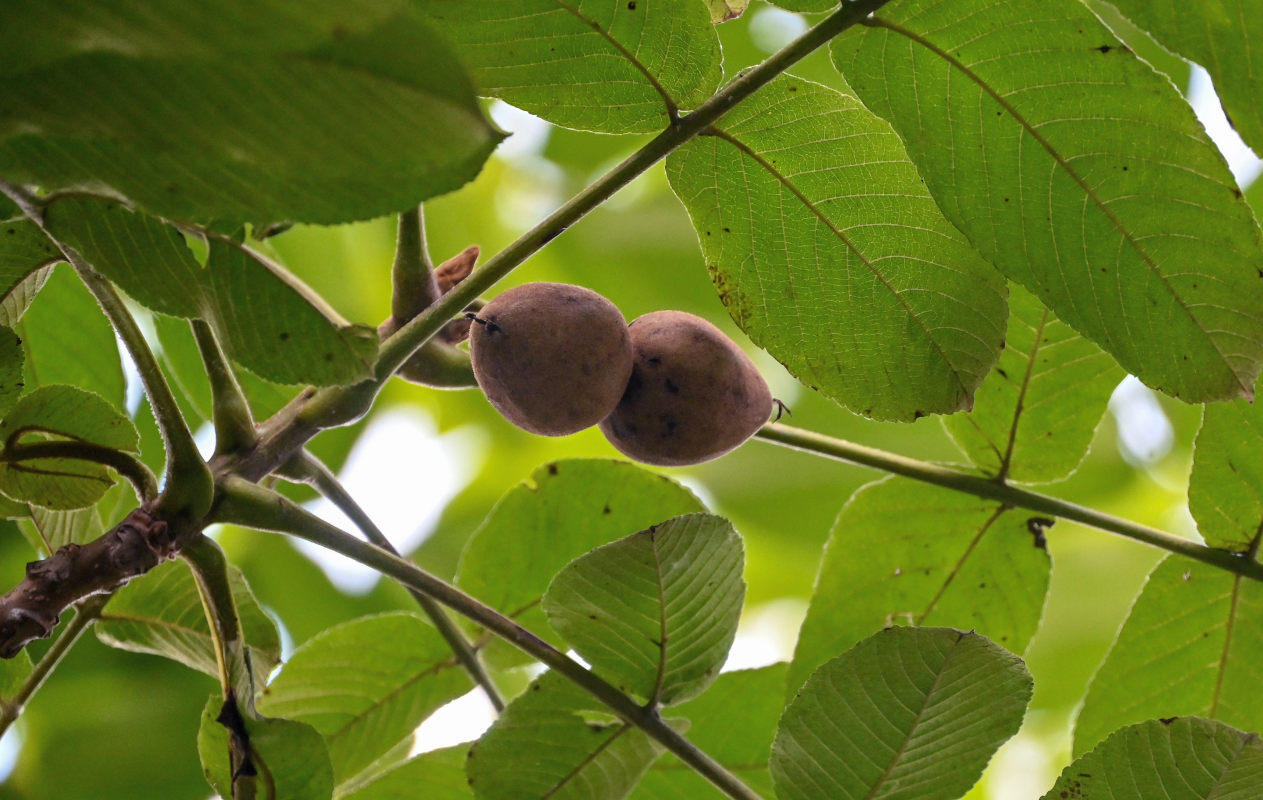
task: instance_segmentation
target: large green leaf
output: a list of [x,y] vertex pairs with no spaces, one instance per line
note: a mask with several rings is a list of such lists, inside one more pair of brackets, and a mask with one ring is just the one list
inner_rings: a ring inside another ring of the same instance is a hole
[[[706,510],[691,492],[667,478],[622,461],[578,460],[555,462],[537,470],[528,480],[505,495],[470,539],[461,559],[456,582],[461,588],[554,643],[561,643],[550,631],[539,603],[554,575],[569,562],[595,548],[678,515]],[[511,664],[522,663],[525,657],[504,645],[492,644],[487,651],[490,661]]]
[[1200,402],[1250,395],[1263,362],[1263,239],[1223,159],[1175,87],[1132,54],[1078,0],[911,0],[885,6],[871,23],[846,32],[832,43],[833,60],[870,109],[892,121],[945,214],[998,269],[1036,294],[1063,321],[1097,343],[1146,384],[1185,400]]
[[881,419],[902,420],[967,408],[1003,344],[1006,317],[1003,280],[942,217],[891,127],[870,113],[854,96],[797,78],[781,76],[727,114],[711,134],[692,141],[668,157],[667,170],[671,185],[690,213],[719,296],[738,325],[802,381],[857,412]]
[[596,549],[570,563],[554,578],[542,602],[550,624],[598,673],[648,702],[672,705],[700,694],[718,675],[734,639],[745,590],[742,574],[744,557],[741,539],[728,520],[705,513],[679,516]]
[[[38,440],[46,435],[123,451],[138,452],[138,434],[131,421],[98,395],[71,386],[53,385],[41,387],[23,397],[0,421],[0,441],[8,453],[10,445],[21,444],[34,433]],[[72,509],[85,507],[99,500],[114,482],[105,468],[95,461],[71,458],[33,458],[0,462],[0,491],[12,499],[52,509]]]
[[598,702],[557,673],[547,671],[505,709],[503,714],[471,749],[467,765],[468,780],[478,800],[521,800],[525,798],[550,798],[554,800],[619,800],[627,795],[663,749],[636,727],[610,717]]
[[347,800],[416,800],[419,787],[424,787],[425,800],[472,800],[474,794],[468,784],[465,771],[465,765],[468,749],[467,745],[452,747],[424,753],[384,773],[356,790],[338,796]]
[[828,541],[807,615],[800,632],[789,677],[789,690],[795,690],[819,665],[878,630],[891,625],[943,625],[975,630],[1014,652],[1024,652],[1038,624],[1049,582],[1050,562],[1043,535],[1052,520],[958,492],[891,477],[859,489],[843,508]]
[[[185,563],[176,561],[161,565],[117,592],[107,604],[95,628],[96,635],[107,644],[125,650],[163,656],[217,678],[218,673],[215,647],[194,575]],[[230,566],[228,576],[243,635],[248,647],[256,680],[261,683],[280,661],[280,640],[276,625],[259,605],[240,570]]]
[[1189,510],[1197,521],[1199,531],[1208,545],[1240,552],[1247,551],[1263,537],[1263,402],[1249,403],[1239,401],[1205,406],[1202,426],[1197,436],[1188,490]]
[[54,269],[23,316],[17,330],[26,348],[26,385],[28,389],[53,384],[70,384],[98,393],[118,409],[125,408],[125,381],[116,339],[112,329],[92,296],[68,264],[61,264]]
[[1256,733],[1245,733],[1218,722],[1197,718],[1166,718],[1151,720],[1119,730],[1090,752],[1067,766],[1054,786],[1042,799],[1083,798],[1097,800],[1257,800],[1263,780],[1263,744]]
[[23,380],[24,353],[21,340],[14,331],[6,327],[0,327],[0,417],[17,401],[24,385]]
[[0,324],[9,327],[16,327],[29,307],[53,273],[54,265],[50,265],[38,268],[22,277],[7,292],[0,301]]
[[[241,722],[249,740],[249,754],[258,774],[255,780],[257,800],[330,800],[333,794],[333,774],[328,753],[320,736],[311,726],[293,720],[262,718],[247,712]],[[217,721],[224,700],[219,696],[211,696],[201,715],[197,741],[198,750],[207,780],[221,797],[230,798],[234,796],[229,755],[229,731]]]
[[[61,253],[34,222],[26,219],[11,219],[0,224],[0,300],[7,301],[23,284],[25,279],[40,268],[60,259]],[[22,315],[20,311],[0,320],[0,324],[13,326]],[[32,294],[21,307],[22,312],[33,298]]]
[[214,307],[214,322],[229,357],[266,380],[289,384],[341,385],[367,378],[377,341],[374,329],[343,324],[332,316],[315,294],[293,276],[256,253],[228,241],[212,239],[207,269]]
[[416,614],[399,612],[359,618],[326,630],[308,640],[292,656],[258,701],[261,713],[302,721],[314,727],[325,739],[339,785],[362,771],[407,736],[434,710],[472,688],[472,682],[458,666],[444,639]]
[[[782,711],[786,664],[777,664],[765,668],[725,673],[700,697],[673,708],[670,715],[688,720],[687,739],[764,797],[774,797],[768,763],[773,737]],[[667,754],[653,764],[632,795],[633,800],[697,800],[723,797],[719,790],[673,755]]]
[[108,187],[151,213],[183,220],[343,222],[382,215],[459,187],[473,177],[501,137],[480,113],[469,79],[414,8],[391,0],[306,3],[299,9],[284,1],[147,4],[122,0],[50,4],[23,0],[5,8],[9,23],[0,32],[0,75],[6,86],[0,121],[0,177],[49,189]]
[[1263,584],[1196,562],[1168,556],[1150,576],[1110,652],[1092,682],[1075,726],[1074,753],[1080,754],[1093,747],[1117,727],[1153,718],[1190,715],[1209,717],[1246,730],[1263,730],[1263,696],[1258,689],[1263,682]]
[[976,393],[972,411],[942,418],[947,430],[974,464],[991,476],[1002,476],[1017,482],[1049,482],[1065,477],[1079,464],[1090,446],[1095,429],[1106,409],[1111,393],[1124,374],[1108,355],[1055,318],[1034,296],[1016,285],[1010,291],[1010,315],[1006,345],[995,368]]
[[881,800],[885,798],[916,798],[920,800],[956,800],[975,783],[995,751],[1019,729],[1034,686],[1022,660],[978,635],[944,628],[895,628],[876,634],[817,670],[785,710],[772,748],[771,769],[779,800]]
[[156,219],[130,210],[116,201],[84,196],[71,196],[54,201],[45,208],[45,224],[51,235],[63,244],[75,249],[99,272],[125,290],[131,297],[154,311],[184,317],[203,316],[203,271],[176,230]]
[[24,649],[13,658],[0,660],[0,699],[9,700],[19,691],[30,675],[34,666],[28,651]]
[[1125,16],[1151,34],[1168,49],[1204,66],[1214,80],[1216,91],[1231,122],[1244,141],[1257,152],[1263,152],[1263,110],[1257,101],[1263,94],[1263,72],[1254,67],[1263,57],[1263,3],[1258,0],[1204,0],[1198,3],[1177,3],[1172,0],[1108,0]]
[[559,125],[608,133],[656,132],[669,125],[674,110],[693,108],[711,95],[722,77],[720,46],[706,9],[699,0],[499,0],[493,2],[453,3],[448,0],[422,0],[420,7],[457,48],[482,93],[498,97]]

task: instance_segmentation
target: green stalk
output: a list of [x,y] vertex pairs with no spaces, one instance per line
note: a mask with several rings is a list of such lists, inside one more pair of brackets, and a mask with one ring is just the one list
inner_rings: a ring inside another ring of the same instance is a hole
[[225,555],[217,543],[203,535],[197,535],[181,549],[180,556],[189,564],[195,578],[212,637],[223,695],[227,699],[235,695],[252,708],[254,694],[253,673],[228,575],[228,563]]
[[799,38],[726,86],[695,110],[673,122],[667,129],[566,203],[487,262],[384,342],[374,368],[374,379],[352,387],[327,388],[303,395],[262,427],[260,446],[233,470],[254,481],[278,467],[322,428],[349,422],[366,412],[380,389],[394,372],[447,322],[541,248],[663,158],[710,127],[737,104],[754,93],[809,54],[886,4],[887,0],[856,0],[846,3]]
[[1252,579],[1263,582],[1263,565],[1251,558],[1198,544],[1162,531],[1063,500],[1017,487],[1000,480],[966,473],[947,467],[894,454],[798,428],[772,423],[763,427],[756,435],[763,440],[822,456],[875,469],[1009,505],[1073,521],[1130,539]]
[[392,271],[392,318],[398,322],[407,321],[436,301],[440,295],[426,241],[423,211],[422,206],[399,214],[396,253]]
[[510,618],[411,563],[359,539],[318,518],[282,496],[243,479],[229,476],[221,486],[222,491],[212,515],[215,521],[233,523],[247,527],[285,533],[311,541],[387,575],[408,588],[423,593],[488,630],[577,684],[631,725],[637,726],[734,800],[761,800],[759,795],[664,722],[654,708],[641,705]]
[[81,441],[57,440],[14,445],[5,448],[0,454],[0,463],[16,464],[23,461],[53,458],[73,459],[91,462],[112,468],[131,483],[142,504],[152,502],[158,495],[157,479],[145,464],[127,453],[112,448]]
[[[352,521],[373,545],[395,556],[401,556],[390,541],[355,500],[326,465],[310,453],[303,451],[296,459],[298,468],[317,491],[328,499]],[[408,589],[410,593],[447,642],[462,665],[485,694],[497,713],[504,710],[505,702],[479,660],[476,652],[442,607],[428,595],[415,589]]]
[[248,402],[209,324],[205,320],[196,319],[189,321],[211,387],[213,424],[216,435],[216,447],[215,456],[221,456],[253,446],[257,439],[253,418]]

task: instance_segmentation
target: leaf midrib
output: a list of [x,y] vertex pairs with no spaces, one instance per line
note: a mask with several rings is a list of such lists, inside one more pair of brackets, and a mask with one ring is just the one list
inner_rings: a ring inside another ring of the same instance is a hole
[[661,97],[666,107],[666,113],[669,118],[674,119],[678,116],[678,106],[672,97],[643,63],[620,42],[598,23],[588,17],[564,0],[554,0],[557,6],[565,10],[590,28],[600,36],[624,58],[642,73],[651,86]]
[[1158,282],[1169,294],[1195,327],[1204,337],[1246,397],[1252,396],[1252,388],[1232,366],[1220,346],[1170,283],[1147,252],[1083,178],[1022,114],[980,76],[955,57],[924,37],[892,21],[879,17],[873,17],[860,23],[869,27],[880,27],[905,37],[929,50],[965,76],[996,101],[1055,161],[1080,187],[1093,204],[1106,218],[1147,266]]

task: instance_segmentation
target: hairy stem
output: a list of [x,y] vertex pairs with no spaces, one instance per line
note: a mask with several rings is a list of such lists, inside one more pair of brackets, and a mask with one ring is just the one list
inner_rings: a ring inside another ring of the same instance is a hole
[[1097,510],[1017,487],[1000,480],[966,473],[947,467],[913,459],[805,430],[774,423],[765,426],[755,435],[767,441],[830,458],[879,470],[987,499],[1069,520],[1137,541],[1256,580],[1263,581],[1263,566],[1253,559],[1226,551],[1207,547],[1160,530],[1106,514]]
[[[305,450],[296,459],[298,468],[313,487],[328,499],[352,521],[373,545],[395,556],[401,555],[325,464]],[[409,588],[410,593],[447,642],[462,665],[482,690],[497,712],[503,712],[506,703],[483,667],[475,651],[441,605],[423,592]]]
[[224,553],[217,543],[203,535],[195,537],[180,551],[180,555],[190,566],[196,581],[213,640],[221,685],[226,700],[234,695],[252,706],[254,692],[253,672],[228,576],[228,563]]
[[0,463],[16,464],[28,460],[57,458],[83,460],[112,468],[132,484],[142,504],[152,503],[158,494],[157,479],[145,464],[127,453],[108,447],[80,441],[57,440],[13,445],[0,452]]
[[580,686],[628,723],[637,726],[730,797],[740,800],[758,800],[759,796],[730,772],[666,724],[652,707],[644,707],[572,659],[508,617],[409,562],[361,540],[316,517],[280,495],[239,478],[228,477],[221,486],[222,491],[213,513],[214,520],[294,535],[330,549],[394,579],[410,589],[421,592],[485,628]]
[[401,324],[411,318],[438,300],[440,293],[426,241],[423,207],[419,206],[399,214],[396,252],[392,270],[392,317]]
[[216,438],[216,456],[220,456],[253,446],[257,439],[253,418],[248,402],[209,324],[205,320],[193,319],[191,326],[202,361],[209,380],[212,396],[212,415]]
[[322,428],[352,420],[369,408],[378,390],[407,359],[465,307],[553,239],[666,156],[714,124],[733,107],[824,44],[886,4],[887,0],[854,0],[843,5],[795,41],[731,82],[691,113],[684,116],[484,264],[383,343],[374,370],[374,380],[351,387],[334,387],[304,394],[262,427],[260,445],[233,470],[255,481],[284,462]]
[[87,628],[97,619],[111,595],[98,595],[87,599],[78,604],[74,618],[70,621],[57,639],[49,648],[13,696],[0,703],[0,737],[4,734],[21,713],[26,705]]

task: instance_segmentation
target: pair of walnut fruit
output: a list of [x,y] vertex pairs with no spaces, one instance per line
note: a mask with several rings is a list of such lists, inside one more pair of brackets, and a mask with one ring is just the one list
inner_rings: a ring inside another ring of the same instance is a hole
[[680,311],[654,311],[627,324],[618,308],[596,292],[574,285],[540,282],[513,288],[494,298],[476,316],[470,332],[470,353],[476,380],[491,404],[510,422],[532,433],[553,436],[570,434],[596,424],[615,448],[634,460],[656,465],[677,466],[699,463],[726,454],[754,434],[770,417],[773,401],[766,383],[748,357],[720,330],[702,318]]

